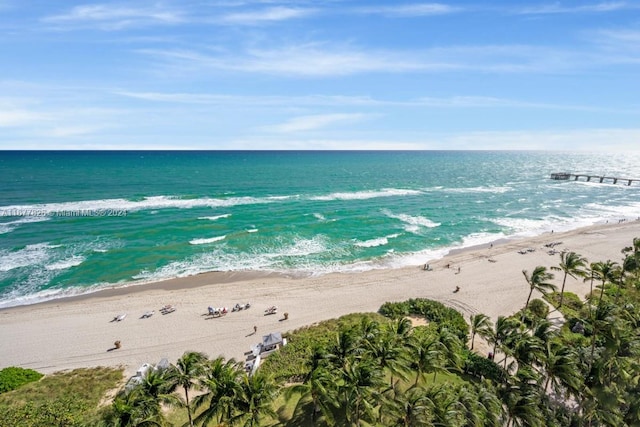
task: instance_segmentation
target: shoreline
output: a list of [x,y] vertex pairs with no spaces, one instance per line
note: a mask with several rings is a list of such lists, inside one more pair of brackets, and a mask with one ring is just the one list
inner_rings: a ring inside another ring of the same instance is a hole
[[[0,312],[17,308],[38,306],[85,300],[93,298],[98,298],[120,296],[155,290],[167,290],[187,289],[218,284],[234,283],[271,277],[277,277],[294,280],[305,280],[316,276],[309,274],[293,274],[285,272],[245,271],[208,271],[189,276],[169,278],[151,281],[129,282],[109,284],[91,291],[94,284],[83,289],[77,287],[78,293],[23,304],[0,307]],[[521,236],[515,235],[502,237],[479,244],[461,247],[454,247],[446,254],[439,258],[427,259],[427,263],[434,264],[446,258],[481,249],[491,245],[497,247],[501,245],[514,243],[523,240],[535,239],[551,233],[546,231],[534,236]],[[413,266],[405,266],[386,268],[374,268],[364,271],[345,271],[326,273],[319,276],[334,275],[345,275],[369,273],[377,271],[385,271],[402,270]],[[572,229],[558,233],[570,233],[584,228],[588,228],[611,224],[600,222],[589,226]]]
[[[256,274],[249,272],[213,272],[139,285],[117,287],[28,305],[0,309],[0,340],[5,344],[0,352],[0,367],[21,366],[47,373],[80,367],[103,366],[124,366],[127,374],[132,374],[144,363],[156,363],[165,356],[172,363],[187,350],[203,351],[211,357],[222,356],[242,360],[243,354],[265,334],[278,331],[285,332],[350,313],[376,311],[385,301],[400,301],[412,298],[430,298],[461,311],[467,319],[470,314],[482,312],[495,320],[496,316],[512,314],[524,305],[528,289],[522,275],[523,268],[530,271],[538,265],[558,265],[559,255],[549,256],[545,243],[563,241],[554,249],[575,251],[591,262],[608,260],[621,261],[621,248],[631,245],[633,237],[640,237],[640,221],[627,221],[620,223],[599,224],[567,231],[514,239],[504,238],[491,243],[453,250],[443,258],[428,261],[433,271],[424,271],[422,265],[354,273],[334,273],[310,277],[293,277],[282,274]],[[214,319],[206,317],[207,306],[231,306],[250,301],[252,308]],[[589,284],[568,278],[566,289],[582,298],[588,292]],[[166,304],[175,305],[175,313],[163,315],[158,310]],[[264,310],[271,305],[280,307],[276,316],[264,316]],[[108,351],[116,340],[122,341],[122,349]],[[123,322],[111,322],[121,312],[128,315]],[[151,318],[140,318],[148,310],[156,310]],[[534,252],[521,254],[517,251],[534,247]],[[289,320],[283,321],[282,312],[289,312]],[[557,273],[553,283],[559,285],[561,277]],[[258,326],[258,332],[254,335],[252,326]],[[452,293],[457,285],[461,292]]]

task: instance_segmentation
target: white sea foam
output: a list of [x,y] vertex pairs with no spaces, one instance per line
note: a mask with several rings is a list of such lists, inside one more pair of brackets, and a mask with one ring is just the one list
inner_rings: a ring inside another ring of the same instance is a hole
[[413,216],[406,214],[395,214],[387,210],[384,210],[381,212],[390,218],[397,219],[409,225],[411,227],[405,228],[406,230],[414,233],[418,231],[419,227],[434,228],[442,225],[433,221],[425,217],[421,216]]
[[178,277],[185,277],[211,271],[256,271],[291,272],[291,268],[284,265],[283,259],[297,258],[296,266],[305,264],[305,257],[314,254],[322,253],[327,250],[325,238],[321,236],[317,236],[311,239],[297,239],[292,243],[285,244],[277,248],[267,247],[257,247],[251,252],[231,253],[219,248],[181,260],[174,261],[154,271],[145,270],[131,277],[136,280],[155,281]]
[[362,200],[382,197],[405,196],[410,196],[423,194],[421,191],[405,189],[395,189],[390,189],[372,190],[353,192],[338,192],[323,196],[316,196],[310,197],[310,200],[326,201],[339,200]]
[[227,218],[231,216],[231,214],[221,214],[223,215],[212,216],[198,217],[199,220],[204,220],[215,221],[219,219]]
[[[360,247],[374,247],[386,245],[389,243],[389,239],[393,239],[398,237],[401,235],[398,233],[394,233],[380,238],[376,238],[364,241],[356,241],[353,245]],[[391,249],[389,250],[392,252],[395,250]]]
[[382,237],[382,238],[371,239],[366,241],[361,242],[357,242],[356,241],[355,246],[362,247],[375,247],[385,245],[387,245],[389,241],[386,237]]
[[313,216],[320,221],[326,221],[326,217],[323,215],[319,213],[314,213]]
[[53,288],[33,292],[29,292],[24,289],[14,290],[4,295],[0,302],[0,308],[4,308],[25,305],[33,304],[60,298],[77,296],[94,292],[110,287],[114,287],[114,284],[104,283],[99,283],[87,287]]
[[69,258],[61,260],[45,266],[45,269],[50,270],[63,270],[80,265],[86,259],[82,256],[76,255]]
[[259,231],[258,229],[254,228],[252,229],[247,229],[246,232],[249,233],[254,233]]
[[14,230],[20,226],[24,224],[40,222],[49,220],[51,218],[45,217],[32,217],[26,216],[28,217],[21,218],[17,220],[6,222],[0,223],[0,234],[5,234],[10,232]]
[[189,243],[193,245],[197,245],[208,244],[223,240],[226,238],[226,235],[222,235],[224,236],[220,236],[209,238],[192,239]]
[[33,265],[40,265],[45,263],[51,258],[50,249],[55,248],[47,243],[40,243],[38,244],[28,245],[22,249],[12,252],[5,250],[0,250],[0,271],[9,271],[18,268],[27,267]]
[[57,203],[26,205],[14,205],[0,207],[0,216],[10,216],[30,212],[39,217],[62,215],[67,213],[80,212],[88,213],[93,212],[103,212],[126,213],[144,210],[168,209],[172,208],[181,209],[186,209],[202,207],[227,207],[241,205],[271,203],[289,198],[291,196],[280,196],[259,198],[253,197],[233,197],[225,199],[211,198],[203,198],[187,199],[169,196],[154,196],[135,201],[122,199],[107,199]]
[[326,237],[320,235],[310,239],[296,239],[292,244],[281,247],[277,252],[268,255],[269,258],[288,257],[304,257],[313,254],[324,253],[327,249]]
[[502,186],[496,186],[494,187],[479,187],[457,188],[449,188],[444,190],[444,192],[451,193],[494,193],[498,194],[505,193],[512,190],[512,187]]

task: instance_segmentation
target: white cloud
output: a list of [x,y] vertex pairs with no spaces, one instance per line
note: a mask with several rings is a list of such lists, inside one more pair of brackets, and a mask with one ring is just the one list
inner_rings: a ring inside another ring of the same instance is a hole
[[44,114],[26,110],[18,109],[12,109],[8,110],[3,108],[0,112],[0,127],[16,127],[28,125],[45,120],[47,120],[47,116]]
[[422,97],[409,99],[378,99],[366,96],[335,96],[319,95],[297,96],[250,96],[204,93],[173,93],[151,92],[115,91],[114,94],[136,99],[153,102],[173,104],[184,104],[250,107],[360,107],[382,107],[421,108],[425,107],[444,108],[512,108],[557,110],[595,112],[611,112],[621,114],[640,114],[640,109],[628,108],[609,108],[600,106],[559,104],[483,96]]
[[527,7],[519,9],[516,13],[523,14],[552,14],[585,13],[601,13],[618,11],[637,7],[624,2],[600,2],[602,3],[586,4],[578,6],[562,6],[561,4],[557,3],[540,6]]
[[68,27],[75,27],[79,26],[84,27],[97,28],[103,30],[119,30],[131,27],[140,26],[144,26],[152,24],[176,24],[184,21],[182,13],[177,11],[155,6],[148,8],[140,8],[106,5],[108,4],[92,4],[86,5],[76,6],[66,13],[42,18],[43,22],[51,24],[59,24]]
[[605,151],[610,152],[614,150],[629,151],[639,151],[640,129],[598,128],[591,129],[559,130],[533,130],[482,132],[471,132],[447,136],[437,143],[442,147],[447,147],[457,150],[483,150],[487,149],[506,150],[528,150],[583,151]]
[[425,135],[418,138],[409,138],[405,137],[362,139],[338,138],[334,139],[328,138],[288,138],[280,136],[275,140],[264,136],[254,139],[237,139],[225,142],[221,149],[276,149],[299,150],[455,150],[529,150],[610,152],[617,150],[627,152],[640,152],[637,142],[640,138],[640,129],[593,128],[593,129],[557,130],[533,130],[455,133]]
[[296,117],[291,119],[284,123],[268,127],[267,130],[280,133],[291,133],[315,130],[333,125],[337,123],[352,122],[358,121],[363,119],[366,116],[362,114],[320,114],[318,115],[311,115]]
[[257,11],[232,13],[222,17],[221,22],[230,24],[251,25],[256,25],[269,22],[281,21],[306,17],[315,13],[315,9],[308,9],[284,7],[275,7]]
[[57,138],[63,138],[79,136],[83,136],[95,133],[102,129],[102,127],[83,126],[77,125],[79,126],[58,126],[50,129],[43,132],[43,136]]
[[364,7],[357,9],[357,13],[372,14],[378,14],[393,17],[416,17],[447,14],[458,12],[462,9],[439,3],[416,3],[414,4],[396,5],[390,6],[368,7]]
[[294,106],[370,106],[403,105],[403,102],[377,100],[366,96],[345,96],[319,95],[297,96],[250,96],[204,93],[174,93],[119,91],[114,91],[115,94],[127,97],[153,102],[194,104],[248,106],[281,106],[285,107]]
[[193,51],[161,50],[145,50],[140,52],[163,58],[168,61],[189,68],[215,69],[281,75],[292,75],[313,77],[349,75],[370,72],[393,72],[439,71],[455,69],[461,65],[441,60],[431,60],[425,55],[418,52],[368,51],[337,47],[329,47],[313,44],[288,46],[278,49],[250,50],[240,55],[216,56]]

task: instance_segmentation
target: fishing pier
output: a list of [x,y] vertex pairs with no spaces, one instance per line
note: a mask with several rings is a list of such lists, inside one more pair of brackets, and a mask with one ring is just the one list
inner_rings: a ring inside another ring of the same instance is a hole
[[576,174],[563,172],[561,173],[551,173],[551,179],[558,180],[567,180],[580,181],[591,182],[593,179],[593,182],[617,184],[619,181],[627,186],[631,186],[633,182],[640,182],[640,179],[634,179],[615,177],[595,175],[585,174]]

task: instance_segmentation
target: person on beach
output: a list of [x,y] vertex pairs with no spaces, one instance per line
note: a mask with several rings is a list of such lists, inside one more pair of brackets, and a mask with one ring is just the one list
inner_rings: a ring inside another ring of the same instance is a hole
[[255,326],[253,326],[254,332],[255,335],[257,332],[257,326],[253,325]]

